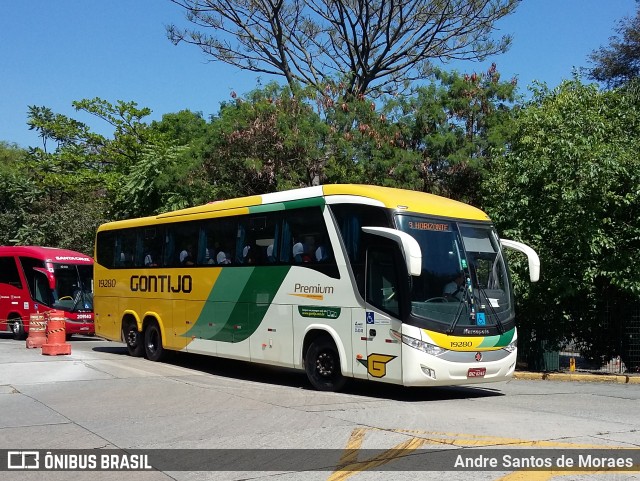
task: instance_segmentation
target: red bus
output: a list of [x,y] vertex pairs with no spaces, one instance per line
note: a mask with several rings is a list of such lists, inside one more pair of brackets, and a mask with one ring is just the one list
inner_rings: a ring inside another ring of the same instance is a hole
[[93,259],[81,253],[69,250],[34,246],[0,246],[0,332],[12,332],[15,339],[25,339],[28,333],[30,314],[41,313],[54,309],[65,311],[65,325],[67,338],[74,334],[94,335],[93,290]]

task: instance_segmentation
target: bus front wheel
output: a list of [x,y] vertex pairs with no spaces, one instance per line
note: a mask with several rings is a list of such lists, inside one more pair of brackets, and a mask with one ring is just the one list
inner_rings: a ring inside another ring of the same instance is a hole
[[341,372],[340,358],[337,349],[333,340],[325,336],[313,340],[306,353],[305,358],[305,370],[309,380],[315,389],[322,391],[338,391],[343,387],[346,381]]
[[150,361],[159,361],[162,359],[164,352],[161,333],[159,326],[154,321],[145,329],[144,336],[144,345],[146,356]]
[[9,323],[11,328],[11,332],[13,333],[13,338],[16,340],[22,340],[26,339],[26,335],[24,325],[20,317],[14,317],[9,319]]
[[145,348],[142,333],[139,332],[135,323],[127,323],[123,328],[123,338],[127,346],[128,352],[130,356],[136,357],[140,357],[144,354]]

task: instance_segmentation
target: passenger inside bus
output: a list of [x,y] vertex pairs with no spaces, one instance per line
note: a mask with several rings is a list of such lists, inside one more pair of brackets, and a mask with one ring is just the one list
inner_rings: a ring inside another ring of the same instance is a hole
[[231,258],[229,254],[223,250],[220,250],[216,256],[216,260],[217,264],[222,265],[226,265],[231,264]]
[[316,249],[315,254],[315,258],[317,262],[323,262],[329,259],[328,251],[326,247],[323,245],[321,245]]
[[460,270],[457,274],[455,278],[444,286],[443,292],[443,296],[448,300],[453,301],[459,301],[462,299],[464,286],[464,272]]
[[179,257],[180,264],[184,266],[193,266],[194,262],[192,254],[192,247],[190,243],[186,248],[181,251]]
[[303,237],[303,242],[299,242],[293,245],[293,255],[295,263],[308,263],[313,262],[317,260],[316,247],[315,236],[308,235]]
[[144,262],[144,266],[147,267],[154,267],[158,266],[157,262],[155,261],[155,257],[156,257],[154,253],[149,252],[145,255]]
[[274,263],[276,262],[276,258],[273,254],[274,246],[275,245],[271,244],[267,247],[266,253],[267,257],[267,261],[270,263]]
[[242,260],[243,264],[253,264],[254,262],[254,253],[255,249],[254,248],[253,250],[251,245],[245,245],[243,249],[243,256]]
[[299,243],[294,244],[292,250],[293,257],[295,262],[298,263],[302,263],[303,261],[302,257],[304,253],[304,248],[302,242],[297,242]]

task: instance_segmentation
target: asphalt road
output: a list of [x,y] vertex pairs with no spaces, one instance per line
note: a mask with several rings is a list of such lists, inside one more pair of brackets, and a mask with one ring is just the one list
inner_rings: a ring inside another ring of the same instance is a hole
[[[640,464],[626,470],[612,469],[604,472],[591,469],[522,471],[517,465],[500,463],[497,470],[482,468],[464,469],[446,464],[455,460],[473,463],[490,448],[498,459],[515,447],[533,455],[535,464],[544,453],[579,455],[602,454],[595,449],[604,448],[618,456],[622,449],[640,448],[640,384],[598,383],[519,379],[480,387],[430,388],[409,389],[377,383],[353,382],[343,393],[321,393],[311,389],[303,373],[193,355],[175,355],[162,364],[128,356],[123,345],[92,338],[72,339],[72,354],[67,356],[43,356],[39,349],[25,349],[25,344],[0,334],[0,450],[89,450],[82,453],[102,453],[111,448],[134,453],[144,449],[171,458],[160,468],[147,471],[53,471],[0,471],[0,479],[177,480],[223,479],[292,480],[378,480],[461,479],[465,480],[640,479]],[[280,459],[268,473],[251,466],[266,453]],[[225,463],[210,469],[223,448],[235,457]],[[329,466],[319,471],[305,471],[325,456]]]

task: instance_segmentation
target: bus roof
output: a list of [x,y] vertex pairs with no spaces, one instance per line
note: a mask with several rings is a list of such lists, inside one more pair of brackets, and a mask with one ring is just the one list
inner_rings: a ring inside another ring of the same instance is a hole
[[432,194],[401,189],[367,185],[345,184],[328,184],[324,185],[218,201],[195,207],[169,212],[144,219],[131,219],[108,224],[112,228],[134,227],[145,220],[165,220],[169,222],[183,216],[207,217],[209,213],[227,211],[223,215],[252,213],[285,208],[285,204],[292,203],[300,207],[307,205],[347,203],[374,205],[404,212],[488,222],[489,216],[479,209],[467,204]]
[[86,255],[72,250],[38,246],[0,246],[0,256],[10,256],[14,255],[23,256],[28,256],[43,260],[43,261],[60,262],[72,264],[93,264],[93,259]]

